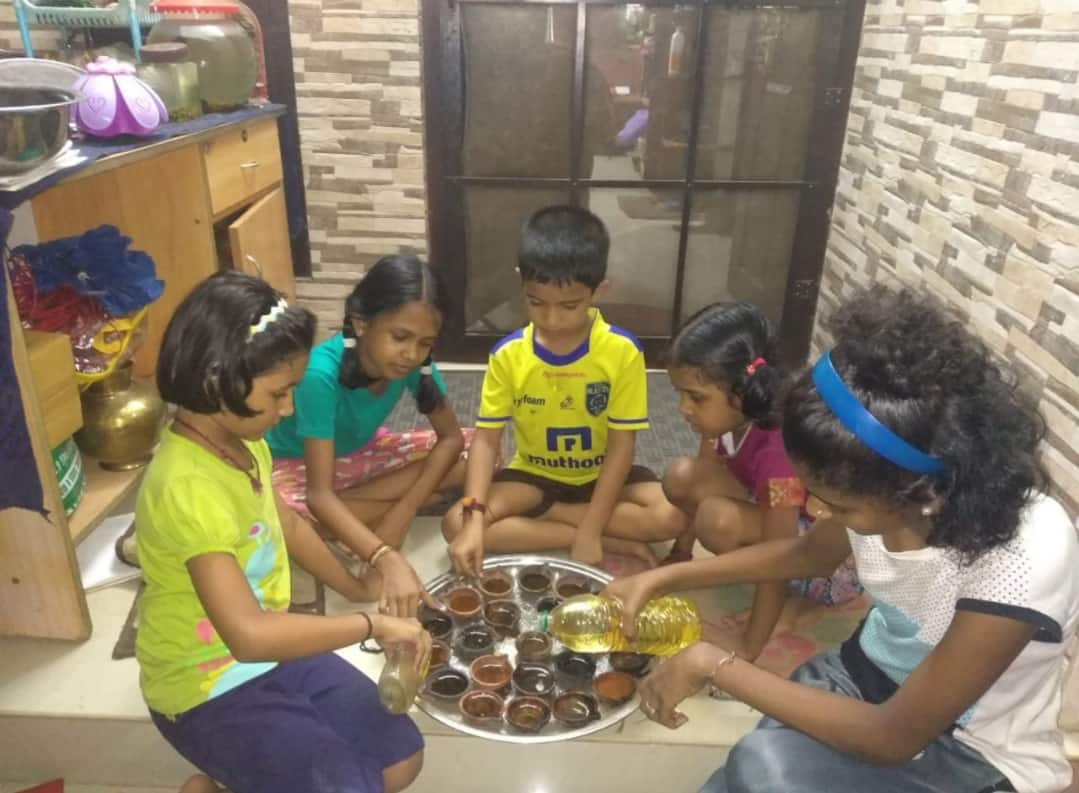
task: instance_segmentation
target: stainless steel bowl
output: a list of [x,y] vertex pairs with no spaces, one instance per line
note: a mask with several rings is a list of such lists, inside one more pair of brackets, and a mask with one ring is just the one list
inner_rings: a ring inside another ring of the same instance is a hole
[[9,175],[30,170],[55,156],[69,140],[71,107],[79,100],[75,92],[53,88],[7,85],[0,85],[0,175]]

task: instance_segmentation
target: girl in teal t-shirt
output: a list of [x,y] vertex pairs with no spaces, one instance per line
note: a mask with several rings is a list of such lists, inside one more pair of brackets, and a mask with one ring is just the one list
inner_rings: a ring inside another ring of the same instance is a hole
[[[295,395],[295,412],[266,435],[274,460],[274,486],[290,506],[316,520],[324,531],[353,554],[367,561],[382,543],[399,549],[418,510],[462,484],[465,437],[445,396],[445,386],[430,357],[449,303],[442,283],[422,260],[409,254],[383,257],[371,268],[346,300],[343,331],[315,348]],[[391,615],[415,616],[423,591],[419,580],[405,559],[395,552],[378,566],[383,583],[382,607]],[[381,426],[407,389],[433,428],[391,434]]]

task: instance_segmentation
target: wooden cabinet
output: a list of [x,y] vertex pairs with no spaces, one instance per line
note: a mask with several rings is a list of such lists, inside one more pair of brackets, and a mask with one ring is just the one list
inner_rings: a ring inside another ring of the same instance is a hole
[[293,271],[287,225],[286,208],[283,189],[279,186],[258,201],[228,226],[232,264],[236,269],[264,279],[291,301],[295,298]]
[[[266,114],[107,157],[32,198],[31,205],[39,240],[76,235],[100,224],[114,224],[154,259],[159,277],[166,283],[163,295],[151,306],[143,342],[135,359],[135,375],[152,379],[165,327],[177,306],[196,284],[221,268],[233,267],[261,276],[291,298],[295,293],[275,114]],[[40,400],[31,377],[23,332],[12,304],[11,321],[13,355],[38,470],[44,489],[48,518],[15,509],[0,511],[0,636],[24,636],[84,640],[92,630],[74,551],[75,546],[137,486],[142,471],[113,473],[102,470],[94,459],[83,458],[87,479],[82,501],[70,519],[65,519],[53,470]],[[221,236],[230,242],[222,252]]]

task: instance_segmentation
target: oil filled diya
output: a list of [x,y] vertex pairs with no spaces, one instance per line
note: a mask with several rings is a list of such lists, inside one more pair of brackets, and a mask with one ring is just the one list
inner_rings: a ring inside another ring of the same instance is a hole
[[483,608],[483,597],[479,590],[471,586],[461,585],[449,590],[445,597],[447,611],[455,624],[462,625],[477,620]]
[[500,655],[485,655],[475,659],[470,665],[469,670],[471,679],[475,688],[490,691],[499,692],[509,689],[513,668],[506,656]]
[[520,732],[527,733],[537,733],[550,721],[551,709],[547,702],[540,698],[528,696],[521,696],[513,699],[507,704],[505,720],[511,727]]

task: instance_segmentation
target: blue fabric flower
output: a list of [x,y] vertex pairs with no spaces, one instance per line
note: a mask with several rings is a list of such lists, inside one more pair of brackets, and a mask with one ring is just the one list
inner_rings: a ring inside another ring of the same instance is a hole
[[164,282],[157,278],[154,262],[145,252],[129,250],[131,239],[121,234],[116,226],[104,225],[76,237],[68,237],[40,244],[19,246],[14,252],[23,256],[30,264],[37,290],[44,293],[65,285],[84,295],[95,298],[111,316],[122,316],[132,314],[160,297],[164,289]]

